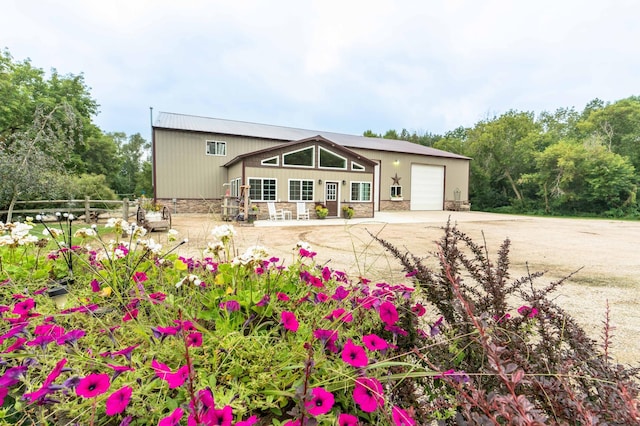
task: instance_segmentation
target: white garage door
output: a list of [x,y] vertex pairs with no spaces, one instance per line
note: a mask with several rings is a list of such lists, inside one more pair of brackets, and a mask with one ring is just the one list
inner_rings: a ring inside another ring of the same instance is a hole
[[410,210],[443,210],[444,198],[444,166],[439,166],[421,165],[413,164],[411,170],[411,193]]

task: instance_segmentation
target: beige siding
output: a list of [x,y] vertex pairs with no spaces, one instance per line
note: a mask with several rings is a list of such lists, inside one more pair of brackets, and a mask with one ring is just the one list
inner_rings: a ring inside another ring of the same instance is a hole
[[411,165],[415,164],[434,165],[445,166],[445,192],[444,197],[445,201],[450,200],[454,200],[454,190],[459,189],[461,193],[461,200],[466,202],[469,198],[468,190],[469,170],[469,160],[445,158],[441,157],[430,157],[419,155],[368,150],[358,149],[353,150],[371,159],[380,162],[380,201],[390,200],[390,188],[393,182],[392,178],[397,174],[400,179],[400,184],[402,187],[404,200],[408,200],[410,196],[411,183]]
[[[238,155],[280,144],[281,142],[273,142],[252,138],[189,132],[179,132],[160,129],[154,129],[155,135],[155,178],[158,198],[181,198],[204,199],[220,198],[224,193],[223,185],[229,179],[223,166]],[[227,156],[214,156],[206,154],[206,140],[226,141],[227,151]]]

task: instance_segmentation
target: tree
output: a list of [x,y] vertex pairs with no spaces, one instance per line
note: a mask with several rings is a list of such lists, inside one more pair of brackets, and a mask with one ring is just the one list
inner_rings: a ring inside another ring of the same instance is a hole
[[109,135],[114,138],[119,147],[118,154],[120,161],[120,168],[118,176],[115,183],[114,189],[120,196],[132,196],[136,193],[136,189],[141,179],[141,175],[143,160],[143,156],[146,150],[149,149],[149,145],[145,139],[138,133],[131,135],[128,139],[124,133],[114,133]]
[[537,184],[540,194],[543,198],[546,212],[554,211],[564,213],[587,212],[600,213],[634,203],[637,186],[637,179],[634,168],[627,158],[611,152],[602,144],[593,138],[591,141],[579,142],[564,140],[550,146],[536,156],[537,172],[522,176],[522,181]]
[[46,112],[41,107],[36,110],[32,125],[24,130],[11,132],[6,139],[0,141],[0,204],[8,209],[7,222],[11,220],[13,210],[18,199],[27,200],[43,197],[49,197],[53,194],[60,194],[66,186],[66,172],[64,166],[64,160],[69,156],[78,137],[76,130],[79,126],[78,119],[71,107],[64,103]]
[[[467,132],[468,154],[475,160],[471,162],[472,171],[471,192],[477,196],[483,196],[480,200],[476,199],[471,201],[477,202],[484,207],[491,207],[500,206],[499,202],[503,203],[510,192],[519,203],[523,203],[523,195],[519,186],[519,179],[522,174],[532,172],[534,164],[534,155],[539,150],[542,141],[540,125],[534,121],[534,115],[530,112],[519,112],[511,110],[500,117],[478,123],[475,127]],[[501,197],[496,196],[501,193],[505,195]]]

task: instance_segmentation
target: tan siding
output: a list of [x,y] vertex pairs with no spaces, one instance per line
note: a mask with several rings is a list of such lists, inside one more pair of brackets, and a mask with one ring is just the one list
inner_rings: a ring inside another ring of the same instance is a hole
[[[226,175],[223,165],[239,155],[250,151],[262,149],[282,143],[243,137],[187,132],[178,132],[155,129],[155,162],[157,198],[186,198],[205,199],[220,198],[224,193],[223,184],[230,178]],[[225,141],[227,146],[227,156],[206,155],[206,140]]]
[[[454,159],[439,157],[431,157],[419,155],[385,152],[369,150],[355,149],[353,150],[360,153],[370,159],[380,161],[381,167],[380,196],[380,200],[390,200],[390,187],[393,182],[392,177],[396,174],[401,178],[400,183],[402,187],[405,201],[410,197],[411,179],[411,165],[415,164],[436,165],[445,166],[445,200],[453,200],[456,188],[460,189],[461,193],[461,200],[468,201],[469,160]],[[395,164],[396,159],[399,163]]]

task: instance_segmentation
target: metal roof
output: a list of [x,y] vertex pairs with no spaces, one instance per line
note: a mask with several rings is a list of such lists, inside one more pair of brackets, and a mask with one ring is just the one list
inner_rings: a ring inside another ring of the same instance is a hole
[[469,160],[471,158],[407,141],[368,137],[323,131],[302,129],[214,118],[188,115],[164,112],[160,112],[154,124],[154,128],[222,134],[278,140],[287,141],[295,141],[313,137],[319,135],[327,139],[350,149],[367,149],[379,151],[397,152],[422,155]]

